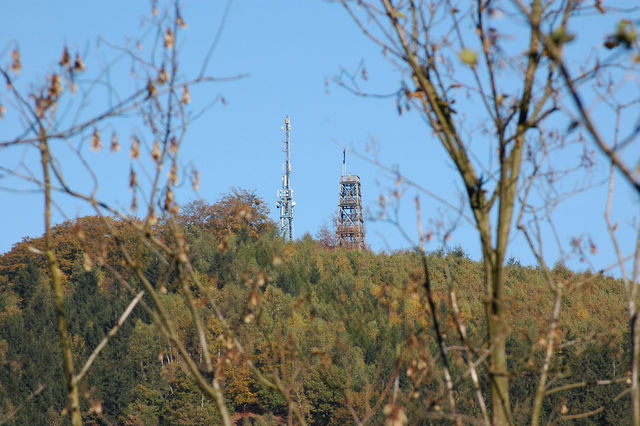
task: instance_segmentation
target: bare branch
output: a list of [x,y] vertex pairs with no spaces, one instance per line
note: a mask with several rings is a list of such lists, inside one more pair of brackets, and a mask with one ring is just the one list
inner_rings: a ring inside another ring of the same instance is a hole
[[80,371],[74,378],[75,383],[80,382],[91,366],[99,354],[109,341],[117,332],[124,323],[144,294],[144,291],[140,291],[137,295],[129,304],[118,320],[114,327],[113,327],[96,347],[89,357]]

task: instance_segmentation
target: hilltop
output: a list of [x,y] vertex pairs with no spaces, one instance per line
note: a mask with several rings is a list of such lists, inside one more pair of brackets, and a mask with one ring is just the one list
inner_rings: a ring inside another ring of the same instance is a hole
[[[473,357],[482,378],[485,331],[482,266],[465,255],[463,248],[429,253],[426,258],[431,280],[431,301],[426,291],[422,254],[412,251],[391,253],[327,248],[309,235],[289,244],[277,236],[264,202],[247,191],[236,191],[212,205],[200,201],[186,206],[176,224],[160,220],[152,231],[168,245],[175,234],[168,227],[179,226],[188,248],[189,259],[203,288],[190,281],[188,286],[204,328],[228,409],[240,420],[274,425],[285,421],[295,409],[310,424],[345,424],[368,416],[377,425],[399,408],[415,424],[438,418],[439,407],[446,405],[442,367],[432,320],[437,319],[455,381],[457,404],[470,417],[482,415],[471,381],[465,380],[468,358]],[[139,278],[121,261],[122,244],[135,256],[136,264],[158,291],[161,302],[187,351],[205,372],[198,337],[179,270],[134,237],[137,223],[92,216],[62,223],[52,230],[64,288],[64,305],[76,364],[82,366],[142,286]],[[217,424],[219,417],[214,401],[204,397],[190,376],[175,345],[158,329],[153,313],[139,304],[99,355],[81,383],[81,404],[86,421],[98,424]],[[557,328],[558,348],[550,369],[552,389],[571,384],[562,392],[551,392],[545,400],[544,417],[550,420],[560,415],[600,409],[588,421],[618,423],[629,408],[628,395],[620,398],[629,364],[623,284],[599,274],[573,272],[557,265],[551,273],[566,288]],[[43,237],[25,239],[0,258],[0,411],[10,414],[42,384],[44,388],[14,415],[13,424],[62,423],[66,399],[53,296],[47,277]],[[511,261],[506,265],[509,324],[508,348],[515,421],[526,422],[545,346],[554,300],[542,270]],[[464,324],[467,342],[461,343],[459,324]],[[487,383],[480,380],[480,393],[488,398]],[[610,385],[598,385],[596,380],[614,380]],[[115,228],[120,239],[110,238]],[[279,380],[278,389],[268,385]],[[144,303],[154,303],[145,294]]]

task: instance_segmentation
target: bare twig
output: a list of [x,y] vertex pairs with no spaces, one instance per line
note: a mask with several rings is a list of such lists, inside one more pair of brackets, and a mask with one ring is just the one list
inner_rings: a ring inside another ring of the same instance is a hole
[[38,388],[35,390],[25,399],[16,407],[8,414],[4,417],[0,418],[0,425],[6,424],[28,403],[32,400],[44,390],[47,386],[43,384],[39,384]]
[[557,283],[555,287],[555,300],[550,322],[546,345],[544,362],[541,370],[538,384],[532,410],[532,416],[531,425],[539,425],[543,399],[545,395],[546,384],[551,362],[555,349],[556,333],[562,298],[562,283]]
[[80,382],[91,366],[99,354],[109,341],[117,332],[124,323],[144,294],[144,291],[140,291],[136,296],[129,304],[118,320],[117,322],[97,346],[89,357],[80,371],[74,378],[75,383]]
[[[425,237],[422,228],[422,221],[420,205],[418,196],[415,199],[417,214],[418,231],[420,242],[420,251],[425,277],[424,285],[431,314],[435,335],[443,365],[445,379],[448,395],[448,400],[451,411],[455,416],[457,413],[457,409],[455,401],[454,390],[452,380],[451,372],[444,342],[443,335],[440,329],[440,325],[432,292],[430,274],[424,245]],[[456,425],[460,422],[456,417]]]

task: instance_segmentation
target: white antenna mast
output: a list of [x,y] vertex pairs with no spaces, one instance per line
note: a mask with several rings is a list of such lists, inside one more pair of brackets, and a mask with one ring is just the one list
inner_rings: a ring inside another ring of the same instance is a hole
[[295,203],[293,200],[293,191],[290,186],[290,175],[291,171],[290,158],[290,133],[291,127],[289,118],[287,115],[284,121],[285,125],[280,129],[285,130],[285,145],[286,159],[283,168],[282,188],[278,191],[276,204],[280,211],[280,230],[282,235],[285,240],[294,240],[294,228],[293,224]]

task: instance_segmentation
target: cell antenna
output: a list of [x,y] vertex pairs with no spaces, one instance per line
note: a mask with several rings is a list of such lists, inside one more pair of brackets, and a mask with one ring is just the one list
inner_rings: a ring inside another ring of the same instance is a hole
[[283,167],[282,187],[278,191],[276,204],[280,211],[280,230],[281,234],[285,240],[294,240],[294,226],[293,226],[295,202],[293,200],[293,191],[290,185],[290,175],[291,171],[290,158],[290,132],[291,128],[289,116],[285,116],[284,125],[280,128],[285,131],[284,151],[286,152],[286,158]]

